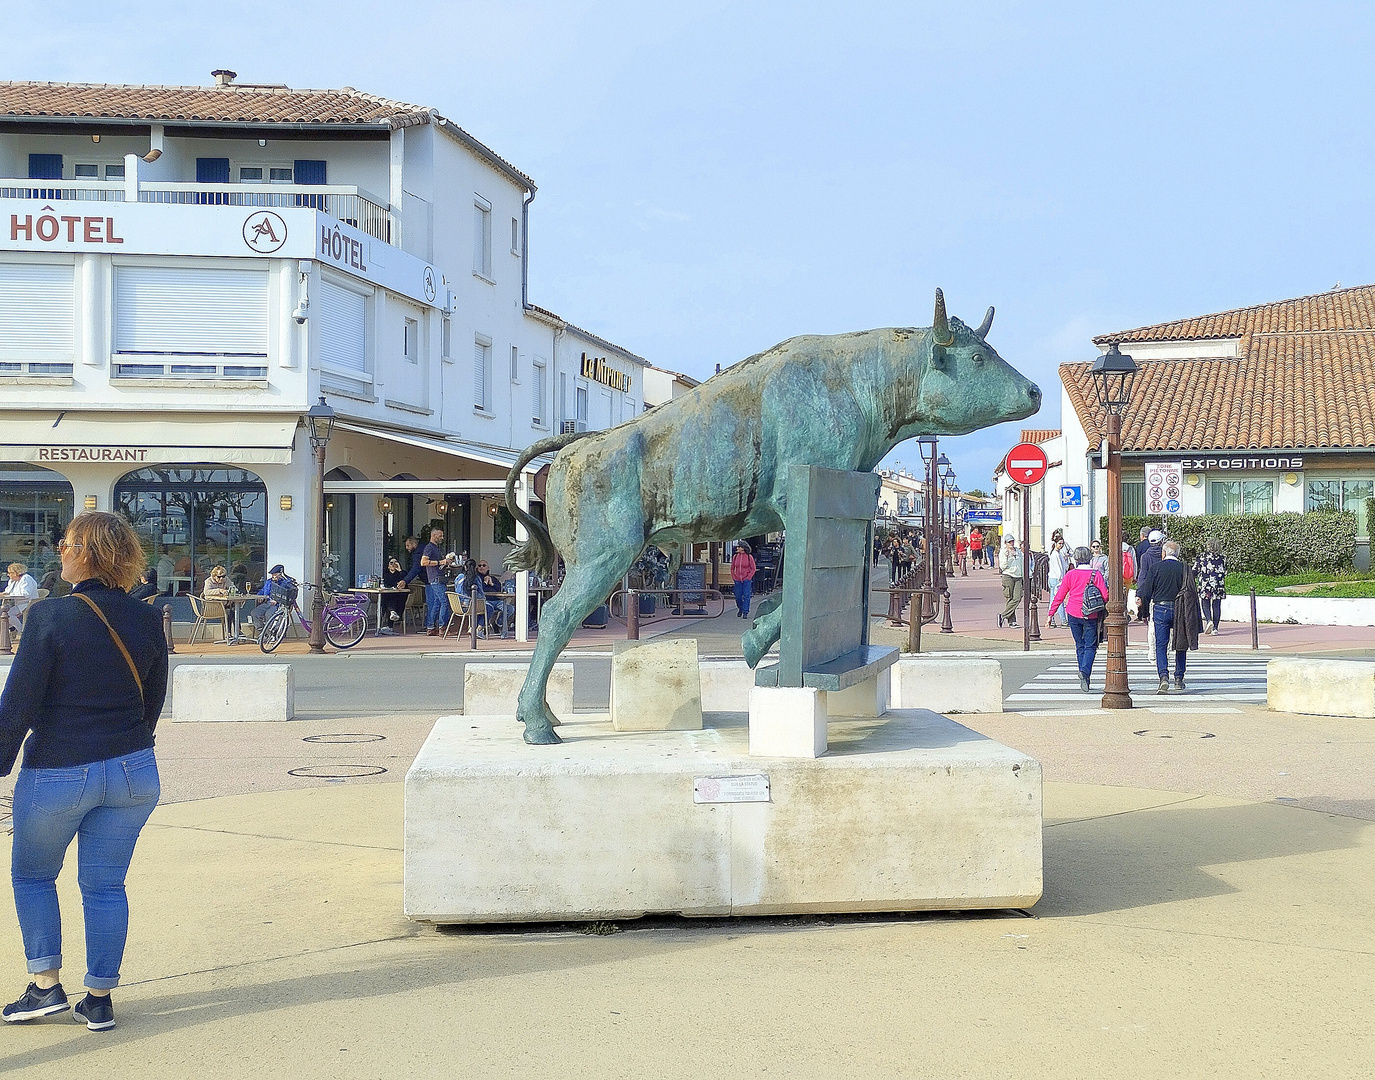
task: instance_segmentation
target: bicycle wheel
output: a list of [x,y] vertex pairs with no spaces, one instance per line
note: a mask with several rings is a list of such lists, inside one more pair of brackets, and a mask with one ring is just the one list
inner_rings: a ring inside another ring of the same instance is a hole
[[329,609],[324,616],[324,634],[330,644],[339,649],[348,649],[357,644],[366,633],[367,623],[366,610],[359,608]]
[[262,630],[259,640],[259,645],[262,652],[271,654],[283,640],[289,627],[291,617],[289,612],[285,610],[280,610],[269,618]]

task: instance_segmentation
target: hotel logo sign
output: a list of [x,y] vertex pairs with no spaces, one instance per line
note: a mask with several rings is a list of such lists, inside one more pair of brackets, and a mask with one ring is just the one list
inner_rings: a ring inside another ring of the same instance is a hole
[[270,254],[279,250],[284,246],[287,240],[288,231],[286,223],[281,216],[273,212],[264,210],[253,213],[244,222],[242,232],[244,241],[250,249],[259,254]]
[[583,377],[602,384],[628,394],[631,388],[631,380],[630,375],[609,366],[604,358],[591,358],[584,352],[581,356],[581,373]]
[[117,234],[114,217],[64,214],[59,215],[51,205],[44,205],[38,215],[10,213],[9,240],[50,244],[64,241],[68,244],[123,244],[124,240]]

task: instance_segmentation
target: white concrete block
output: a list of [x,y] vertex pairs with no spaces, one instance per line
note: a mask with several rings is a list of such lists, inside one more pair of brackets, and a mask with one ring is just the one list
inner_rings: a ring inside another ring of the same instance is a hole
[[[445,717],[436,724],[405,780],[404,908],[409,917],[443,923],[630,918],[655,911],[702,915],[933,910],[1025,907],[1035,903],[1042,891],[1041,767],[1037,761],[929,711],[902,711],[874,720],[832,721],[830,754],[816,759],[752,759],[746,756],[747,730],[738,724],[694,732],[617,733],[604,715],[582,714],[561,729],[561,747],[528,747],[508,718]],[[734,794],[762,802],[697,801],[731,797],[724,777],[743,778]]]
[[730,712],[735,713],[746,713],[749,706],[749,695],[755,684],[755,672],[743,660],[703,661],[699,663],[702,706],[704,713]]
[[[529,669],[529,664],[474,662],[467,662],[464,672],[464,700],[463,711],[465,715],[515,716],[517,699]],[[558,719],[565,720],[573,716],[574,670],[572,663],[556,663],[546,685],[546,701]]]
[[748,743],[750,757],[818,758],[827,753],[827,715],[825,705],[826,693],[812,688],[776,687],[756,687],[751,688],[749,703]]
[[902,656],[892,669],[892,708],[927,709],[940,713],[999,713],[1003,711],[1003,687],[1001,666],[997,660],[974,658],[941,658],[937,656]]
[[611,671],[610,712],[613,725],[618,731],[700,730],[703,725],[697,642],[691,638],[617,642],[614,646]]
[[1271,710],[1304,714],[1363,718],[1375,716],[1375,663],[1343,660],[1292,658],[1276,658],[1267,662],[1267,703]]
[[172,720],[179,722],[265,721],[285,721],[294,718],[294,670],[291,664],[245,664],[199,665],[182,664],[174,668],[172,678]]
[[864,681],[840,691],[829,691],[824,693],[824,707],[828,718],[882,717],[890,705],[890,693],[891,677],[888,669],[883,669]]
[[7,682],[9,671],[12,662],[0,665],[0,693],[2,693]]

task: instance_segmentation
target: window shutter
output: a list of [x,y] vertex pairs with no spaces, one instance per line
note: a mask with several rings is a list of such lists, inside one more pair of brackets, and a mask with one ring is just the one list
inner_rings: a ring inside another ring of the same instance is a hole
[[228,184],[230,179],[230,164],[228,158],[196,158],[196,182],[208,184]]
[[320,339],[320,361],[322,365],[364,372],[368,371],[367,358],[366,316],[367,300],[365,296],[323,279],[317,289],[315,325]]
[[115,352],[130,354],[267,356],[267,314],[268,276],[267,271],[134,266],[116,268],[115,299]]
[[474,402],[476,408],[486,409],[486,353],[487,347],[479,343],[475,343],[474,366]]
[[533,369],[534,376],[533,397],[533,423],[541,425],[545,422],[545,374],[546,370],[543,365],[535,365]]
[[0,262],[0,350],[10,353],[29,353],[60,354],[69,359],[73,349],[74,305],[73,266]]
[[294,182],[298,185],[326,185],[327,162],[323,160],[314,160],[296,159],[294,163]]
[[63,169],[63,157],[59,154],[29,154],[29,179],[51,179],[58,180],[62,179]]

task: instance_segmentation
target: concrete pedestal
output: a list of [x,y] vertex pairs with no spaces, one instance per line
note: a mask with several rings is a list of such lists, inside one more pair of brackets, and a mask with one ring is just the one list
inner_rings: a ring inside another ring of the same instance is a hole
[[285,721],[294,718],[294,672],[291,664],[183,665],[176,666],[172,673],[172,720],[179,722]]
[[697,643],[694,638],[618,642],[614,645],[611,671],[610,714],[613,726],[620,731],[701,730],[703,722]]
[[712,716],[702,732],[618,733],[604,716],[581,714],[561,727],[559,747],[528,747],[509,718],[441,717],[406,777],[404,906],[409,917],[443,924],[632,918],[651,911],[701,916],[1026,907],[1042,895],[1041,768],[1036,761],[929,711],[904,711],[876,720],[832,720],[829,755],[814,760],[749,757],[744,716]]
[[828,751],[826,692],[811,688],[751,687],[749,703],[748,746],[750,756],[801,758],[819,758]]
[[892,705],[896,708],[923,708],[943,713],[998,713],[1003,711],[1003,685],[1001,664],[996,660],[976,658],[941,658],[937,656],[903,656],[892,669]]
[[1375,663],[1370,662],[1294,657],[1272,659],[1267,664],[1267,704],[1271,710],[1304,714],[1360,718],[1375,717]]
[[[528,672],[529,664],[470,662],[464,667],[464,713],[468,715],[498,715],[514,718],[518,696]],[[546,702],[560,721],[568,719],[573,716],[574,670],[572,663],[556,663],[546,685]]]

